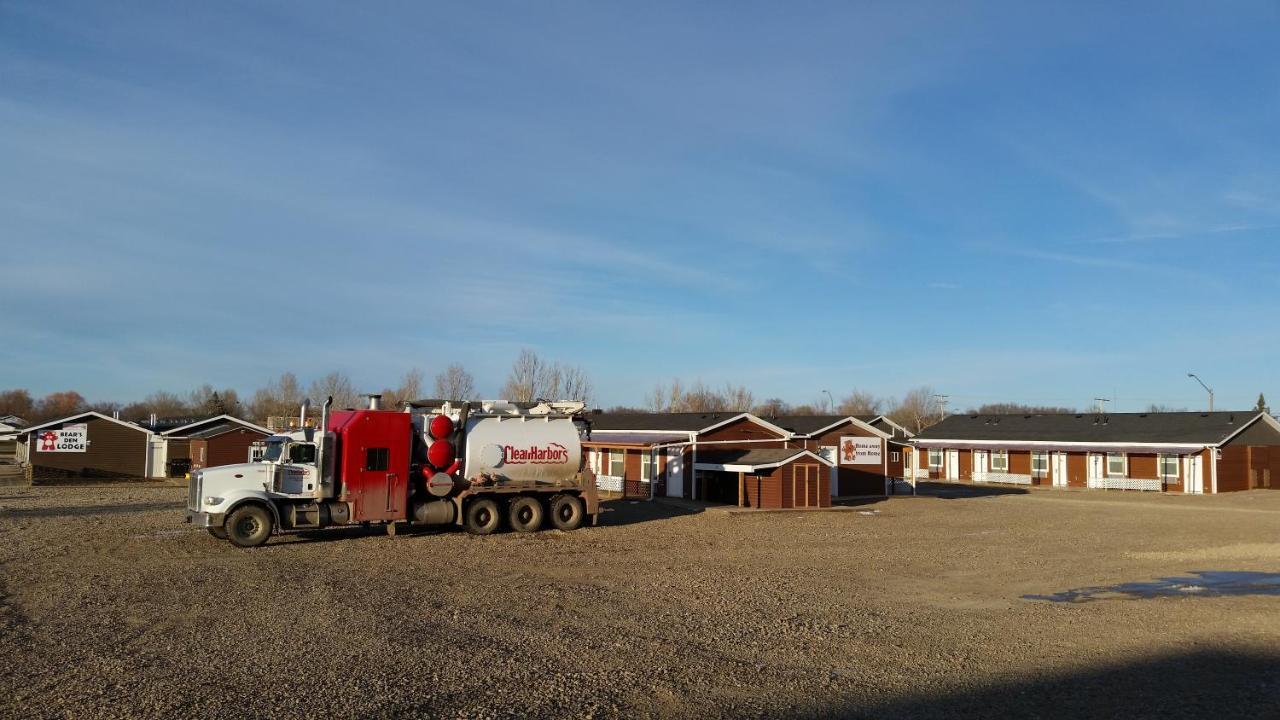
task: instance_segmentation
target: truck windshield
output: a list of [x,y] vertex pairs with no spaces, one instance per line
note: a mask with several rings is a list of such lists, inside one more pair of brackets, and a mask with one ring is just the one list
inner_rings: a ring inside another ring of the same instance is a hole
[[284,440],[267,440],[264,452],[262,456],[262,460],[268,462],[277,462],[281,457],[284,446]]

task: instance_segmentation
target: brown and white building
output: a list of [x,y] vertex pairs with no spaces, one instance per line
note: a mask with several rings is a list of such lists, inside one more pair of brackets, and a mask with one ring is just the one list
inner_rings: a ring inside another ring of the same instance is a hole
[[762,508],[830,507],[833,495],[884,494],[895,466],[889,460],[895,452],[900,473],[902,450],[891,448],[893,436],[862,419],[849,416],[803,416],[761,417],[748,413],[700,413],[598,414],[591,416],[592,434],[584,444],[589,465],[597,475],[601,488],[633,497],[676,497]]
[[954,415],[923,431],[910,441],[909,475],[915,479],[970,483],[995,483],[1070,488],[1124,489],[1201,494],[1264,488],[1280,488],[1280,422],[1265,412],[1155,413]]

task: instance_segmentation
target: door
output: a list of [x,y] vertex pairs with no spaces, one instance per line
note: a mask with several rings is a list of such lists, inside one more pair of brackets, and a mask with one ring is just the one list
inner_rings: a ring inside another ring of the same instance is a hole
[[975,450],[973,454],[973,478],[975,481],[984,480],[988,469],[988,451],[982,450]]
[[821,477],[818,465],[793,465],[792,474],[792,508],[820,507]]
[[1091,487],[1096,487],[1103,477],[1104,473],[1103,465],[1105,461],[1105,455],[1096,453],[1091,453],[1088,457],[1088,485]]
[[159,436],[153,436],[150,441],[148,456],[147,460],[148,466],[148,471],[147,476],[153,478],[161,478],[166,476],[167,445],[167,441]]
[[954,482],[959,480],[959,451],[956,449],[949,449],[945,451],[944,468],[946,480]]
[[840,495],[838,482],[839,472],[839,466],[836,446],[820,446],[817,453],[821,457],[833,463],[829,475],[830,494],[834,497]]
[[683,481],[685,470],[683,463],[683,450],[679,448],[667,448],[666,453],[667,458],[666,467],[666,497],[683,497]]
[[1183,472],[1185,480],[1184,491],[1191,494],[1202,494],[1204,491],[1202,471],[1202,458],[1199,454],[1192,456],[1187,456],[1183,458],[1184,467]]
[[1066,452],[1053,452],[1052,457],[1051,471],[1052,479],[1052,485],[1056,487],[1066,487],[1068,483],[1067,456]]

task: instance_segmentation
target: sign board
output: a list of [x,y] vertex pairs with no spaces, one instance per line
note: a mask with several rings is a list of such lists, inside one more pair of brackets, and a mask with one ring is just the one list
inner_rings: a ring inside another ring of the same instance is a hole
[[881,439],[875,437],[843,436],[840,438],[839,455],[839,465],[882,465]]
[[87,452],[88,441],[87,436],[87,424],[70,424],[56,430],[44,430],[35,432],[38,452]]

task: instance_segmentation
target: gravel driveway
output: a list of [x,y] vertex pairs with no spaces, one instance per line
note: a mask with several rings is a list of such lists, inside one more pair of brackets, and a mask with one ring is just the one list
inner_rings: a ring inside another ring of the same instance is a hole
[[[611,503],[600,528],[478,538],[451,531],[385,533],[340,530],[277,538],[264,548],[242,551],[181,523],[182,487],[130,486],[0,489],[0,717],[689,717],[798,716],[913,717],[1275,717],[1280,707],[1280,595],[1266,592],[1268,574],[1280,572],[1280,491],[1209,497],[1175,497],[1112,493],[1042,492],[895,498],[834,513],[697,512],[656,503]],[[1195,584],[1209,572],[1255,572],[1229,591]],[[1118,584],[1163,582],[1164,593],[1133,592]]]

